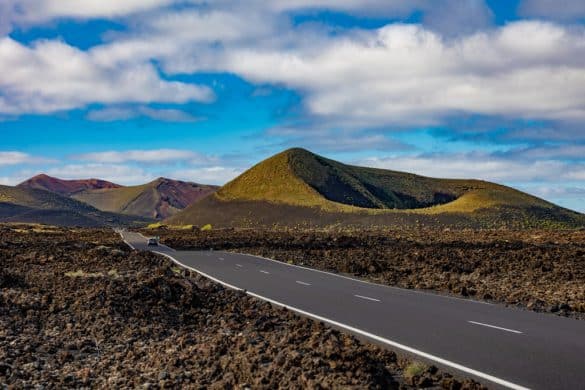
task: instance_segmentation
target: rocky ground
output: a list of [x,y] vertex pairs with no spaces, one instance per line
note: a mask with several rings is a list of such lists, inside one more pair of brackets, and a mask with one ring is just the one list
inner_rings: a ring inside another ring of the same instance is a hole
[[380,283],[412,289],[424,289],[476,299],[494,301],[540,311],[581,318],[585,318],[585,230],[554,231],[550,230],[459,230],[404,229],[400,230],[358,231],[261,231],[255,230],[179,231],[161,230],[144,234],[158,234],[167,245],[177,249],[223,249],[264,256],[294,264],[353,275]]
[[358,341],[353,337],[244,295],[224,288],[172,265],[165,259],[149,253],[130,251],[111,230],[71,230],[34,226],[0,226],[0,388],[75,388],[84,387],[117,388],[139,387],[152,388],[409,388],[424,387],[454,389],[483,387],[469,380],[461,381],[432,367],[399,357],[395,353]]

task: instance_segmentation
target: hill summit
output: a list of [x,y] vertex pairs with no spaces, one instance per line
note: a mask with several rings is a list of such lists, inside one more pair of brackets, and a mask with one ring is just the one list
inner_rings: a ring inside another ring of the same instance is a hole
[[173,215],[199,199],[216,191],[218,187],[210,185],[206,185],[169,179],[161,177],[149,183],[141,185],[115,188],[90,189],[74,194],[73,198],[91,205],[100,210],[149,218],[162,219]]
[[119,188],[123,186],[108,181],[97,179],[69,180],[64,180],[44,174],[39,174],[17,185],[18,188],[37,189],[45,190],[56,193],[61,195],[70,196],[74,194],[85,190],[100,189],[106,189]]
[[320,156],[301,148],[292,148],[264,160],[221,188],[215,194],[195,203],[169,220],[169,223],[194,224],[210,223],[221,226],[280,225],[284,226],[345,224],[350,225],[384,226],[416,223],[469,226],[499,226],[503,225],[540,226],[547,224],[578,226],[585,224],[584,216],[509,187],[479,180],[443,179],[425,177],[409,173],[348,165]]

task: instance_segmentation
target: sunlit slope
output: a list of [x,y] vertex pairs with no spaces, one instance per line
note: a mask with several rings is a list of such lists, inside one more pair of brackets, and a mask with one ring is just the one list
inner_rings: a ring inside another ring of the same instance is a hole
[[436,179],[402,172],[346,165],[314,154],[303,149],[294,148],[280,153],[256,165],[220,189],[216,194],[196,203],[169,220],[170,223],[192,224],[217,222],[223,225],[260,224],[280,225],[303,224],[360,224],[381,225],[410,223],[483,225],[538,225],[555,224],[577,226],[583,224],[584,216],[509,187],[478,180]]
[[93,207],[84,203],[49,191],[34,189],[0,186],[0,222],[20,222],[41,223],[65,226],[87,226],[91,227],[102,226],[135,225],[147,222],[148,219],[135,217],[131,217],[100,211]]
[[101,210],[106,211],[158,219],[166,218],[175,214],[197,200],[215,191],[218,187],[160,178],[152,182],[143,185],[108,189],[87,190],[74,195],[75,199],[89,204]]

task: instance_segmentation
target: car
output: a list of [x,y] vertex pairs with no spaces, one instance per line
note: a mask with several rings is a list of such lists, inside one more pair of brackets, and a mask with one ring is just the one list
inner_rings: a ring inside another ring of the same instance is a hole
[[158,238],[148,238],[147,243],[148,246],[158,246]]

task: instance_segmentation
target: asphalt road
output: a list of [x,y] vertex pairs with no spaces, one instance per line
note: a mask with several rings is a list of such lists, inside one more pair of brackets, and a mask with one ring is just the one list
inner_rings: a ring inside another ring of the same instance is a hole
[[152,250],[170,257],[176,262],[227,286],[244,290],[249,294],[323,321],[396,350],[400,349],[419,358],[475,378],[490,387],[522,389],[585,389],[585,321],[570,319],[463,299],[373,284],[354,279],[253,256],[216,251],[176,251],[165,246],[148,247],[143,236],[130,232],[121,232],[125,242],[139,250]]

